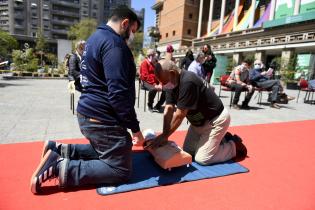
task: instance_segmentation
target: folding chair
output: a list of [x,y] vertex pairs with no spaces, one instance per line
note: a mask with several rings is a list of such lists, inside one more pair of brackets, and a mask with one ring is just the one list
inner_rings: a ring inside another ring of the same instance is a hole
[[304,103],[308,101],[309,101],[311,95],[311,104],[314,104],[315,104],[315,103],[313,103],[313,98],[315,90],[314,89],[310,89],[308,86],[308,81],[304,79],[301,79],[298,84],[299,90],[297,98],[297,101],[295,102],[298,102],[299,96],[301,91],[307,92],[305,93],[304,102]]

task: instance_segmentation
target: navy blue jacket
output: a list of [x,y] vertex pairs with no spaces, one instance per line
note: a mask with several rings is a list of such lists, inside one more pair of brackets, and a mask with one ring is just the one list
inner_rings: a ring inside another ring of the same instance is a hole
[[136,69],[132,53],[124,40],[111,28],[105,24],[103,24],[97,28],[96,32],[89,37],[86,44],[81,65],[81,83],[84,89],[79,100],[77,110],[82,115],[102,121],[106,125],[118,125],[132,130],[132,132],[137,132],[140,130],[139,125],[134,107],[135,103],[135,81]]
[[268,80],[268,78],[262,75],[261,76],[262,69],[257,69],[253,68],[255,69],[250,70],[249,75],[249,79],[251,83],[255,84],[257,82],[262,82]]

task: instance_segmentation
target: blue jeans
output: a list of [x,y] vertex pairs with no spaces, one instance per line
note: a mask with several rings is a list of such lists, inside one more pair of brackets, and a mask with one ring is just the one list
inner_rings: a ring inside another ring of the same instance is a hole
[[90,142],[90,144],[77,144],[69,145],[69,159],[64,160],[60,170],[60,187],[72,187],[92,185],[103,184],[119,184],[128,181],[131,175],[132,163],[131,153],[132,143],[132,139],[126,128],[119,126],[109,126],[97,122],[93,122],[88,118],[78,114],[78,121],[82,133]]

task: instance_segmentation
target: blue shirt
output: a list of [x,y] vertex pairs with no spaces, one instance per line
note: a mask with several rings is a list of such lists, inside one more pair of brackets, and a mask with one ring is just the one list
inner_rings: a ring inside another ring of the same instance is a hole
[[189,65],[188,70],[189,71],[194,72],[198,77],[199,75],[199,77],[204,79],[205,77],[203,66],[195,60]]
[[133,56],[124,39],[110,27],[104,24],[102,24],[89,38],[86,43],[81,65],[81,83],[84,89],[79,100],[77,110],[82,115],[102,121],[105,125],[117,125],[131,129],[134,133],[140,131],[139,124],[134,107],[135,103],[135,81],[136,69]]
[[251,82],[255,83],[256,82],[263,82],[267,80],[268,80],[268,78],[262,75],[261,76],[262,69],[260,68],[255,68],[251,70],[250,70],[249,74],[249,78]]

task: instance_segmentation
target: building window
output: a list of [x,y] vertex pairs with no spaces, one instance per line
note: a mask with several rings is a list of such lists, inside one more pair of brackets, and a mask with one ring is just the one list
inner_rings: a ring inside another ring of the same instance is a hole
[[191,29],[188,29],[187,32],[188,35],[191,35]]
[[191,13],[189,13],[189,19],[192,19],[193,18],[193,14]]
[[176,32],[174,29],[172,33],[173,35],[174,37],[176,33]]
[[165,37],[167,38],[168,37],[168,33],[166,33]]

